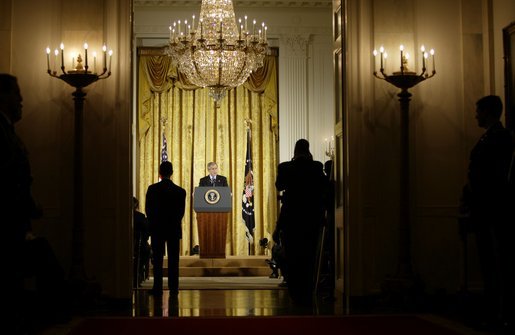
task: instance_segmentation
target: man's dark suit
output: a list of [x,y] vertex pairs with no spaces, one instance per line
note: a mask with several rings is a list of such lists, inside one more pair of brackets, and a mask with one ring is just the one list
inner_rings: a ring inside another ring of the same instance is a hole
[[218,175],[215,177],[214,184],[211,180],[210,175],[209,175],[200,179],[199,186],[205,186],[210,187],[208,186],[221,187],[228,186],[227,178],[221,175]]
[[279,164],[277,177],[275,185],[278,191],[284,191],[281,199],[282,205],[276,231],[280,233],[281,241],[285,251],[285,265],[288,276],[288,288],[291,298],[300,303],[310,303],[314,286],[314,277],[319,231],[323,224],[324,212],[328,187],[328,181],[324,174],[322,162],[301,158]]
[[[510,192],[508,184],[508,172],[512,156],[513,148],[512,138],[509,130],[505,129],[499,121],[489,127],[471,151],[468,173],[468,183],[464,188],[462,197],[463,205],[462,211],[468,212],[476,240],[479,255],[480,267],[483,276],[487,313],[492,313],[485,318],[498,318],[497,314],[513,314],[513,300],[508,283],[512,283],[514,275],[513,257],[514,252],[513,243],[514,230],[512,209],[514,204],[510,202]],[[498,306],[502,298],[505,310],[500,310]]]
[[154,279],[154,291],[159,292],[162,288],[164,247],[166,241],[168,256],[168,285],[170,290],[170,294],[174,294],[178,293],[179,262],[179,242],[182,237],[182,228],[181,223],[185,210],[185,203],[186,191],[182,188],[175,184],[170,180],[165,178],[159,182],[149,186],[146,196],[146,210],[151,236],[151,244],[153,253]]

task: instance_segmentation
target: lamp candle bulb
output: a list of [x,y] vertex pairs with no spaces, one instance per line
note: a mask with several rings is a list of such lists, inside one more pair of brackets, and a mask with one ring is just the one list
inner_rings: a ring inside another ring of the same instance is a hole
[[54,52],[55,57],[54,60],[54,72],[56,72],[56,70],[58,62],[58,57],[59,53],[58,49],[55,49]]
[[62,43],[60,44],[61,56],[61,68],[64,72],[64,44]]
[[401,73],[402,73],[404,69],[403,60],[403,56],[404,46],[402,45],[400,45],[400,65]]
[[47,58],[47,70],[50,74],[51,69],[50,71],[50,51],[51,51],[49,47],[46,48]]
[[425,71],[426,66],[425,63],[425,47],[423,44],[420,49],[422,53],[422,71]]
[[88,48],[88,44],[86,43],[84,43],[85,55],[85,71],[87,74],[88,66],[88,51],[87,53]]
[[113,51],[111,50],[109,50],[109,71],[108,71],[110,74],[111,70],[112,59]]
[[383,46],[380,46],[379,50],[380,54],[380,70],[383,71],[384,67],[383,60],[384,54],[384,50],[385,50]]
[[433,48],[432,50],[431,48],[430,53],[432,57],[433,68],[433,72],[435,72],[435,58],[434,56],[435,52]]
[[103,67],[104,73],[107,69],[107,57],[106,53],[107,49],[106,45],[104,44],[102,48],[104,56],[103,55],[104,60],[104,64]]
[[247,26],[247,17],[245,14],[244,21],[245,31],[247,32],[248,31]]
[[266,44],[267,38],[267,26],[265,26],[264,29],[264,41]]
[[193,31],[195,31],[195,15],[192,15],[192,23],[191,28],[192,26]]

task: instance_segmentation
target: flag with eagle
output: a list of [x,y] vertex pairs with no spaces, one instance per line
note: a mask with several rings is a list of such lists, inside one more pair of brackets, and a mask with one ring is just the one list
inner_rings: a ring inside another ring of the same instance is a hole
[[247,145],[246,150],[245,171],[244,186],[242,198],[242,216],[245,226],[245,232],[247,240],[251,244],[253,243],[253,239],[255,227],[254,204],[254,188],[253,175],[252,164],[251,141],[251,132],[250,127],[247,127]]
[[161,159],[161,163],[167,161],[168,161],[167,145],[167,141],[164,132],[163,133],[162,138],[162,142]]

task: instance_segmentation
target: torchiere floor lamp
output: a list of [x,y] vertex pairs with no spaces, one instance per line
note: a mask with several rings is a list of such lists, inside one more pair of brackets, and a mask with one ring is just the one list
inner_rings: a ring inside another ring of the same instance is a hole
[[82,64],[82,57],[78,53],[76,63],[74,56],[72,59],[72,69],[66,71],[64,63],[64,46],[62,42],[60,46],[61,64],[60,68],[63,73],[58,75],[56,68],[57,68],[59,52],[56,48],[54,52],[55,56],[54,69],[50,69],[50,49],[46,48],[47,58],[47,73],[51,76],[60,79],[76,89],[72,94],[74,101],[74,177],[73,182],[74,186],[73,195],[72,252],[72,260],[69,279],[73,282],[86,282],[87,278],[84,267],[84,232],[83,209],[83,113],[84,101],[86,94],[82,89],[99,80],[108,78],[111,74],[111,64],[112,50],[109,51],[109,69],[107,66],[107,49],[105,45],[103,47],[103,66],[102,73],[97,74],[96,67],[96,53],[93,53],[93,72],[89,70],[88,59],[88,44],[84,43],[85,65]]
[[[416,285],[413,272],[411,260],[410,215],[410,172],[409,165],[410,161],[409,156],[409,104],[412,95],[408,90],[423,81],[432,77],[436,74],[434,56],[434,51],[432,48],[428,53],[423,45],[421,48],[422,56],[422,70],[420,74],[410,71],[407,66],[409,54],[404,52],[404,48],[402,44],[400,47],[400,71],[394,72],[390,75],[385,74],[385,66],[387,55],[382,45],[379,50],[380,56],[380,69],[379,73],[374,70],[374,76],[387,82],[402,90],[397,95],[399,98],[401,115],[400,134],[400,155],[401,159],[400,166],[400,191],[399,254],[397,275],[393,278],[389,278],[385,284],[387,290],[394,291],[405,299],[413,298],[406,295],[408,291],[413,291],[413,287]],[[431,56],[432,68],[432,73],[428,72],[426,66],[429,56]],[[374,57],[378,55],[377,49],[373,51]]]

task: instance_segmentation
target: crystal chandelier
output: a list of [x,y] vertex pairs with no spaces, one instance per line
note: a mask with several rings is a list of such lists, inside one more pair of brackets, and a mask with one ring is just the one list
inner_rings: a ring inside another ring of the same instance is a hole
[[179,71],[185,75],[191,83],[201,87],[209,87],[211,96],[218,103],[225,96],[227,91],[244,83],[252,72],[263,65],[263,59],[268,50],[267,35],[267,28],[264,23],[257,27],[254,19],[251,24],[247,22],[247,16],[239,19],[237,26],[232,0],[202,0],[200,18],[196,24],[194,15],[190,24],[187,20],[175,22],[170,27],[170,39],[168,53],[172,58],[172,62],[177,66]]

